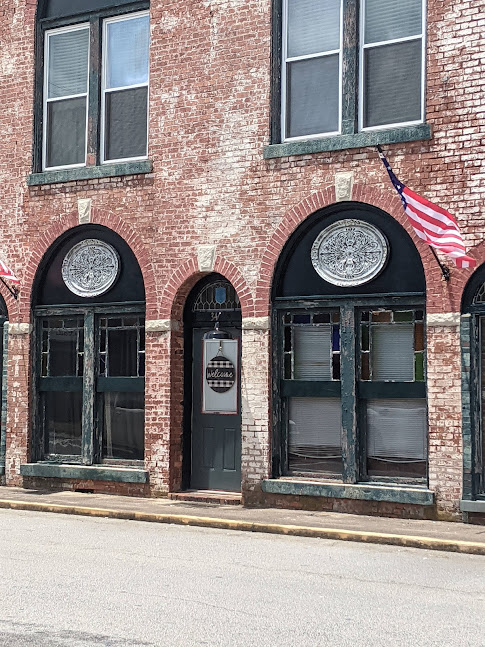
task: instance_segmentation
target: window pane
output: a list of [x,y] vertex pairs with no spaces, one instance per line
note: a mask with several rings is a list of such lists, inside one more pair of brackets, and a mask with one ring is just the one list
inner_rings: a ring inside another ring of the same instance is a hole
[[51,454],[74,455],[81,455],[82,392],[51,392],[43,393],[44,403],[44,425],[47,447],[47,453]]
[[341,474],[342,469],[341,442],[341,402],[339,398],[290,398],[289,403],[289,469],[293,471],[328,472]]
[[424,400],[418,399],[390,399],[386,400],[368,400],[367,405],[367,467],[369,475],[394,476],[425,476],[427,450],[426,429],[426,405]]
[[291,137],[339,131],[339,55],[333,55],[321,58],[299,61],[288,64],[287,111],[287,136]]
[[145,156],[147,151],[147,87],[127,90],[106,94],[105,148],[105,159],[121,159]]
[[393,325],[378,324],[371,327],[371,344],[372,380],[414,381],[414,328],[413,324]]
[[327,326],[311,327],[293,327],[294,347],[294,379],[309,380],[332,380],[332,325]]
[[143,460],[144,456],[144,393],[136,393],[106,392],[99,395],[103,409],[103,415],[101,424],[102,442],[102,457],[108,459]]
[[144,83],[148,81],[149,31],[149,15],[130,19],[107,23],[107,65],[106,88],[115,88]]
[[47,167],[65,166],[85,163],[86,113],[86,97],[73,99],[50,102],[47,106],[47,148],[46,163]]
[[381,42],[421,34],[422,28],[422,0],[366,0],[365,5],[365,43]]
[[89,31],[88,28],[55,34],[49,36],[48,93],[48,99],[87,93],[89,44]]
[[108,330],[108,371],[107,376],[111,377],[122,376],[137,376],[137,362],[138,358],[137,339],[137,328],[130,328],[132,329]]
[[368,127],[396,123],[421,120],[421,66],[422,44],[420,40],[367,49],[364,54],[364,127]]
[[287,53],[288,57],[298,56],[340,49],[340,0],[288,0],[288,30]]

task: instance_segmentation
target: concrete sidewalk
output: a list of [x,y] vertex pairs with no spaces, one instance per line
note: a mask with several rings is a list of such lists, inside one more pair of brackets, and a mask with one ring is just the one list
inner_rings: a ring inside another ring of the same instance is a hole
[[268,533],[384,544],[485,555],[485,526],[435,521],[406,520],[325,512],[312,512],[267,508],[261,509],[245,508],[241,506],[183,502],[159,498],[137,498],[109,495],[80,493],[69,491],[42,491],[0,487],[0,508],[38,511],[154,522]]

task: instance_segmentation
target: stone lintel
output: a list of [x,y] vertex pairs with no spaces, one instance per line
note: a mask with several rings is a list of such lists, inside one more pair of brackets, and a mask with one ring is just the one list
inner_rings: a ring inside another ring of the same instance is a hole
[[8,329],[9,335],[29,335],[32,331],[32,325],[29,323],[9,323]]
[[242,319],[242,330],[270,330],[270,317],[247,317]]
[[169,319],[162,319],[160,320],[146,320],[145,324],[145,328],[146,332],[154,333],[169,332],[172,330],[179,330],[179,324],[177,321],[173,321]]
[[433,313],[427,314],[426,321],[428,326],[460,326],[460,313],[456,312],[451,312],[449,313]]

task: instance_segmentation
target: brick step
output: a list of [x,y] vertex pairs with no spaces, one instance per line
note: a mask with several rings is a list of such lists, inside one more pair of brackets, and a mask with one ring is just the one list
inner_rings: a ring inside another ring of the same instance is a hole
[[242,498],[241,494],[236,492],[231,492],[212,490],[187,490],[189,491],[169,493],[168,497],[173,500],[185,502],[189,502],[210,503],[222,505],[240,505]]

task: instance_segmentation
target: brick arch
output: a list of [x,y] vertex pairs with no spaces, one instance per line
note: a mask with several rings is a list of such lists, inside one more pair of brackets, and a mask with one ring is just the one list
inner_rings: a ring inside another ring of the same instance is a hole
[[7,320],[14,322],[18,311],[18,302],[9,291],[7,287],[0,281],[0,294],[5,304],[7,315]]
[[467,251],[467,254],[477,261],[476,267],[467,271],[462,270],[456,277],[454,289],[458,306],[456,311],[461,311],[461,303],[464,291],[469,281],[477,270],[485,263],[485,241],[481,241]]
[[[177,269],[167,284],[162,296],[160,308],[162,318],[181,321],[185,302],[191,290],[200,279],[208,273],[199,271],[197,258],[193,256]],[[217,257],[212,271],[220,274],[232,284],[236,291],[240,300],[242,317],[249,317],[254,315],[254,303],[250,290],[244,277],[235,265],[224,259]]]
[[[436,312],[447,311],[454,300],[454,290],[450,290],[450,285],[457,273],[463,271],[450,268],[452,276],[450,283],[445,283],[442,276],[441,271],[428,245],[422,243],[416,235],[405,214],[400,200],[395,192],[384,191],[357,182],[353,187],[352,201],[367,204],[381,209],[401,224],[412,239],[420,255],[423,266],[427,288],[427,312]],[[276,265],[284,246],[295,231],[308,217],[317,211],[336,203],[335,190],[332,186],[310,195],[286,212],[279,225],[273,233],[262,257],[256,291],[255,316],[268,316],[271,300],[271,289]]]
[[148,253],[140,238],[133,228],[119,217],[106,210],[92,207],[90,222],[80,226],[77,210],[63,216],[62,221],[54,224],[42,234],[33,246],[34,250],[31,255],[25,269],[23,276],[23,283],[26,289],[19,296],[19,320],[25,322],[30,321],[30,307],[34,280],[41,260],[60,236],[73,228],[98,224],[102,225],[118,234],[126,242],[133,252],[140,267],[144,282],[146,301],[146,318],[157,318],[157,306],[155,277]]

